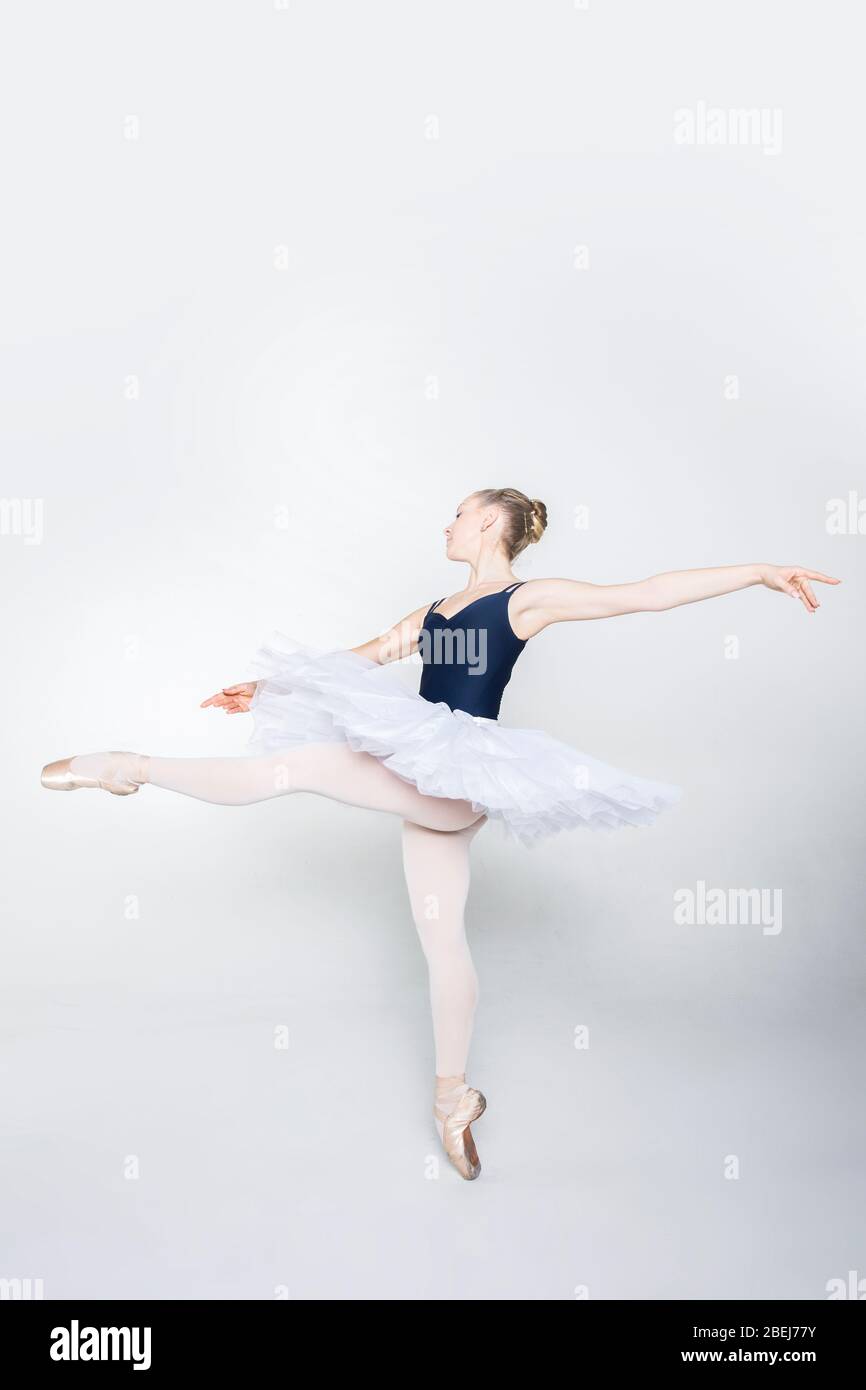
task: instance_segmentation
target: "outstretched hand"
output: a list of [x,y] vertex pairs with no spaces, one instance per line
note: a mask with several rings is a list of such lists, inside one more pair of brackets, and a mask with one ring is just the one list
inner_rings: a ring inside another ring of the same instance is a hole
[[257,682],[251,681],[224,688],[201,703],[200,707],[205,708],[211,706],[223,708],[228,715],[248,711],[257,686]]
[[808,612],[813,613],[820,605],[814,594],[810,581],[815,581],[835,585],[842,581],[825,574],[798,566],[779,566],[765,565],[761,571],[761,581],[766,587],[786,593],[793,598],[799,598]]

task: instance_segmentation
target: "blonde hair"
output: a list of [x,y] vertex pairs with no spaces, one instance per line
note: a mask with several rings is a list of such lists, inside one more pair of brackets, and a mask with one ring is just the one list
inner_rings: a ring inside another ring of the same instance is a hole
[[545,504],[538,499],[532,499],[516,489],[506,488],[502,489],[483,489],[474,494],[482,506],[491,505],[499,506],[505,514],[503,538],[511,562],[528,546],[540,540],[547,525],[547,510]]

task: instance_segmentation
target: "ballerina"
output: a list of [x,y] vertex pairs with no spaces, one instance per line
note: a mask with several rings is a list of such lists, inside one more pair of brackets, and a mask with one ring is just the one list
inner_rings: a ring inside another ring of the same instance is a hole
[[[649,825],[681,796],[679,787],[626,773],[536,729],[517,728],[498,722],[503,692],[526,643],[551,624],[665,610],[759,585],[793,597],[812,615],[819,606],[811,583],[838,584],[840,580],[800,566],[753,564],[661,573],[639,582],[603,585],[569,579],[518,579],[511,566],[528,545],[539,542],[548,522],[544,503],[508,488],[480,490],[463,499],[445,530],[446,557],[470,566],[466,588],[413,611],[381,635],[351,649],[312,648],[275,629],[250,662],[256,678],[225,687],[200,705],[252,716],[253,731],[242,755],[222,758],[166,758],[122,750],[75,755],[45,765],[40,780],[51,791],[99,788],[124,797],[149,784],[215,804],[239,806],[302,791],[401,817],[403,866],[410,906],[428,968],[435,1052],[434,1120],[444,1151],[463,1179],[474,1180],[482,1169],[470,1127],[486,1108],[486,1097],[465,1079],[479,984],[465,933],[464,914],[470,883],[470,846],[484,823],[495,821],[510,840],[526,846],[566,829]],[[408,689],[395,664],[417,654],[423,667],[418,691]]]

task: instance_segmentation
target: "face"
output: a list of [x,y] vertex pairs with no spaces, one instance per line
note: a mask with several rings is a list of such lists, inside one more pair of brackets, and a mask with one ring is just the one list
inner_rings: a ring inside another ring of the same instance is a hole
[[[469,496],[458,505],[454,519],[445,527],[446,554],[449,559],[460,561],[473,561],[478,555],[482,541],[482,523],[489,523],[493,514],[493,508],[480,506],[476,498]],[[488,534],[486,527],[484,534]]]

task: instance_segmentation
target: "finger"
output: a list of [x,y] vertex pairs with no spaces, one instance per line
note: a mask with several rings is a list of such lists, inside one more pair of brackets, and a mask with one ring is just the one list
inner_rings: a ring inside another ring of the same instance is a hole
[[824,583],[835,584],[842,582],[840,579],[825,575],[824,573],[808,570],[803,570],[802,573],[810,579],[819,581]]
[[804,606],[809,613],[814,612],[817,605],[814,606],[805,590],[805,586],[800,587],[799,595]]
[[813,608],[817,608],[819,605],[813,590],[807,579],[803,578],[801,582],[801,586],[810,603]]

